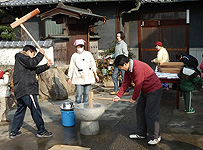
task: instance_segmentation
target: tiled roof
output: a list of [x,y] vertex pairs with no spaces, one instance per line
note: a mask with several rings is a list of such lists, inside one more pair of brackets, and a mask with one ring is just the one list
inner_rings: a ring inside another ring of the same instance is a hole
[[71,17],[76,17],[77,19],[77,16],[74,16],[73,13],[77,14],[81,16],[85,16],[95,18],[99,20],[104,20],[104,16],[98,15],[91,12],[91,10],[88,10],[79,8],[66,5],[64,5],[64,4],[60,2],[57,7],[40,15],[41,19],[43,20],[45,19],[53,16],[59,14],[69,15],[71,11]]
[[125,0],[0,0],[0,7],[7,7],[22,6],[38,5],[53,4],[58,4],[59,2],[68,3],[73,3],[88,2],[102,2],[117,1],[127,1]]
[[[54,4],[58,4],[59,2],[68,3],[73,3],[90,2],[108,2],[119,1],[117,2],[123,1],[127,1],[125,0],[0,0],[0,7],[9,7],[24,6],[39,5]],[[158,3],[171,2],[177,2],[194,1],[202,1],[200,0],[141,0],[141,3],[151,3],[156,2],[154,3],[160,2]]]
[[141,0],[142,3],[161,3],[174,2],[183,2],[196,1],[202,1],[200,0]]
[[[0,41],[0,48],[6,48],[4,47],[8,48],[12,48],[11,47],[15,48],[20,47],[24,47],[26,45],[31,45],[35,46],[34,42],[32,41]],[[40,46],[40,47],[44,48],[42,47],[50,47],[52,46],[52,42],[51,40],[47,40],[45,41],[37,41],[37,42]]]

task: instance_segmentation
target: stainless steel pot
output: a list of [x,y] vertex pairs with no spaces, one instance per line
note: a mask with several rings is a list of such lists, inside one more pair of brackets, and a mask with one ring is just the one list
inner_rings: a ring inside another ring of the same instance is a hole
[[72,111],[74,107],[73,104],[73,102],[65,102],[60,105],[60,109],[64,111]]

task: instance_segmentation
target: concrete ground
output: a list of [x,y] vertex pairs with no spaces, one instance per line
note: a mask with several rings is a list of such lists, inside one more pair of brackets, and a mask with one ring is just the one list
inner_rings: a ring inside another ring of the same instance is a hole
[[[64,145],[57,149],[72,150],[74,147],[80,149],[105,150],[109,149],[114,150],[132,150],[136,149],[141,150],[149,149],[158,150],[162,149],[165,150],[198,150],[203,149],[203,122],[202,124],[203,116],[203,91],[198,87],[193,93],[193,107],[197,112],[194,114],[186,114],[184,111],[184,106],[183,99],[180,97],[180,105],[179,109],[176,109],[175,100],[176,102],[176,90],[172,89],[163,92],[161,104],[160,119],[162,141],[156,146],[148,146],[146,139],[134,140],[128,138],[128,134],[136,132],[136,114],[135,110],[136,104],[132,104],[128,102],[114,102],[106,100],[94,100],[106,106],[106,110],[99,122],[100,124],[100,133],[97,135],[86,136],[80,134],[79,129],[80,125],[80,121],[76,118],[75,126],[71,127],[63,127],[61,121],[61,115],[59,106],[66,101],[74,101],[75,97],[70,95],[68,100],[60,101],[53,101],[49,100],[40,102],[43,116],[47,130],[53,132],[53,137],[41,139],[36,137],[36,128],[28,108],[27,110],[23,125],[21,129],[22,135],[12,140],[8,137],[11,124],[9,125],[0,126],[0,146],[2,150],[45,150],[49,149],[55,145]],[[106,97],[110,98],[114,96],[108,94],[111,89],[110,89],[95,85],[91,87],[97,97]],[[11,121],[16,110],[9,111],[9,117]],[[130,96],[123,96],[124,99],[130,99]],[[130,91],[131,95],[133,91],[131,87]],[[71,146],[68,148],[64,146]]]

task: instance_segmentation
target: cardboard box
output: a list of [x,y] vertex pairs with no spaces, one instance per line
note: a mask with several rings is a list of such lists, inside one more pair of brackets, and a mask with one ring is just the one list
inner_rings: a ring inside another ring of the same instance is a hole
[[159,67],[159,72],[168,73],[179,73],[182,68],[184,64],[183,62],[166,62],[159,64],[158,69]]

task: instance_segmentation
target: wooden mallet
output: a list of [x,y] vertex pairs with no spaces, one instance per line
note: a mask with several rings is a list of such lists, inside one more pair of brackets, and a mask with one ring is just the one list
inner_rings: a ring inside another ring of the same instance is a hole
[[[93,108],[93,101],[94,99],[103,100],[111,100],[112,102],[112,98],[96,97],[95,98],[93,92],[89,92],[88,97],[89,104],[89,108]],[[127,99],[119,99],[119,101],[126,101],[124,102],[128,101],[128,102],[131,100]]]
[[[42,49],[41,48],[39,45],[32,36],[29,32],[25,27],[23,24],[25,22],[39,13],[40,13],[39,9],[37,7],[36,9],[22,17],[20,19],[16,18],[16,21],[10,24],[11,27],[14,28],[20,25],[22,29],[26,32],[33,42],[34,42],[38,49]],[[45,58],[48,60],[50,59],[44,54]]]

